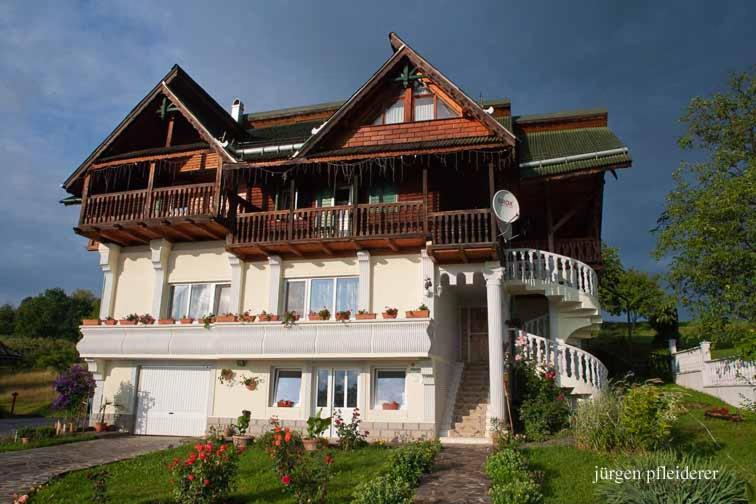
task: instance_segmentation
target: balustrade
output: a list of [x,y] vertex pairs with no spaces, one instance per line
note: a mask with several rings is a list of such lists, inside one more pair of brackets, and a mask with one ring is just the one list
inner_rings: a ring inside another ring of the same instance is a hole
[[507,279],[525,282],[534,281],[540,281],[565,285],[578,289],[592,296],[597,296],[598,279],[594,270],[586,264],[572,258],[544,251],[532,249],[510,249],[505,251],[505,274]]

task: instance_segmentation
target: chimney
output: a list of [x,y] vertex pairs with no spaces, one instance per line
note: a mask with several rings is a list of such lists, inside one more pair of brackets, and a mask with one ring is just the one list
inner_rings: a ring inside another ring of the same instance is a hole
[[244,105],[239,98],[235,98],[232,103],[231,110],[231,115],[235,121],[239,123],[243,120],[244,110]]

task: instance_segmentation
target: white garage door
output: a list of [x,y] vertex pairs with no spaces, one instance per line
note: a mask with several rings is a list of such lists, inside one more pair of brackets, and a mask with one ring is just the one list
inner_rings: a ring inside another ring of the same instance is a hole
[[135,434],[183,436],[199,436],[204,434],[206,429],[210,372],[208,367],[149,366],[141,368],[138,383],[138,395]]

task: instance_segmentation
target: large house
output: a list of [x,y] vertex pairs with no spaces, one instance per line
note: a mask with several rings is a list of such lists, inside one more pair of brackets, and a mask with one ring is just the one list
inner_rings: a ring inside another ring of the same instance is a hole
[[[605,109],[513,116],[508,99],[476,101],[392,32],[390,56],[347,101],[248,113],[238,98],[227,112],[182,69],[175,65],[65,182],[68,203],[81,204],[77,231],[98,252],[103,276],[101,325],[84,325],[78,349],[98,381],[93,410],[107,401],[106,418],[137,434],[200,435],[212,426],[229,425],[244,409],[252,411],[253,431],[262,431],[271,416],[300,429],[310,415],[340,412],[347,419],[357,407],[371,438],[484,437],[492,418],[505,418],[504,358],[514,330],[522,330],[532,355],[557,367],[560,383],[581,398],[597,393],[607,376],[603,365],[580,347],[600,323],[596,273],[601,267],[602,200],[605,174],[631,165],[628,150],[610,130]],[[520,202],[521,216],[505,242],[490,208],[492,195],[501,188],[513,192]],[[121,320],[132,314],[147,315],[140,324]],[[331,312],[327,320],[311,320],[324,310]]]

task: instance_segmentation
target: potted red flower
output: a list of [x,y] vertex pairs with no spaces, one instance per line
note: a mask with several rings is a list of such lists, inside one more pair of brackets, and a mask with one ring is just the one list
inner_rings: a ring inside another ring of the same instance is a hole
[[346,321],[350,319],[351,315],[351,311],[350,310],[347,310],[343,311],[337,311],[335,314],[335,319],[338,321]]
[[235,314],[231,313],[225,313],[217,316],[215,321],[221,323],[228,323],[235,322],[239,319],[238,318]]
[[385,410],[398,410],[400,407],[399,403],[395,401],[390,401],[392,402],[384,402],[382,405],[382,409]]
[[294,402],[290,400],[280,400],[276,403],[277,407],[286,408],[291,408],[294,406]]
[[116,325],[117,321],[113,317],[109,316],[107,318],[103,320],[104,324],[108,326],[112,326]]
[[278,321],[279,319],[278,315],[270,314],[264,310],[257,316],[257,320],[260,322],[269,322]]
[[357,320],[372,320],[376,319],[376,315],[375,313],[371,313],[366,310],[359,310],[356,314],[355,316]]
[[135,325],[138,323],[139,319],[140,318],[138,314],[134,313],[128,315],[120,320],[119,325]]
[[383,319],[396,319],[398,314],[398,309],[393,307],[386,307],[385,311],[382,313]]
[[252,314],[251,315],[249,311],[245,311],[240,317],[241,321],[246,322],[254,322],[256,318],[256,316]]
[[429,318],[430,312],[427,306],[422,304],[415,310],[411,310],[406,312],[406,318]]
[[85,326],[97,326],[101,323],[100,319],[83,319],[82,321],[82,325]]

